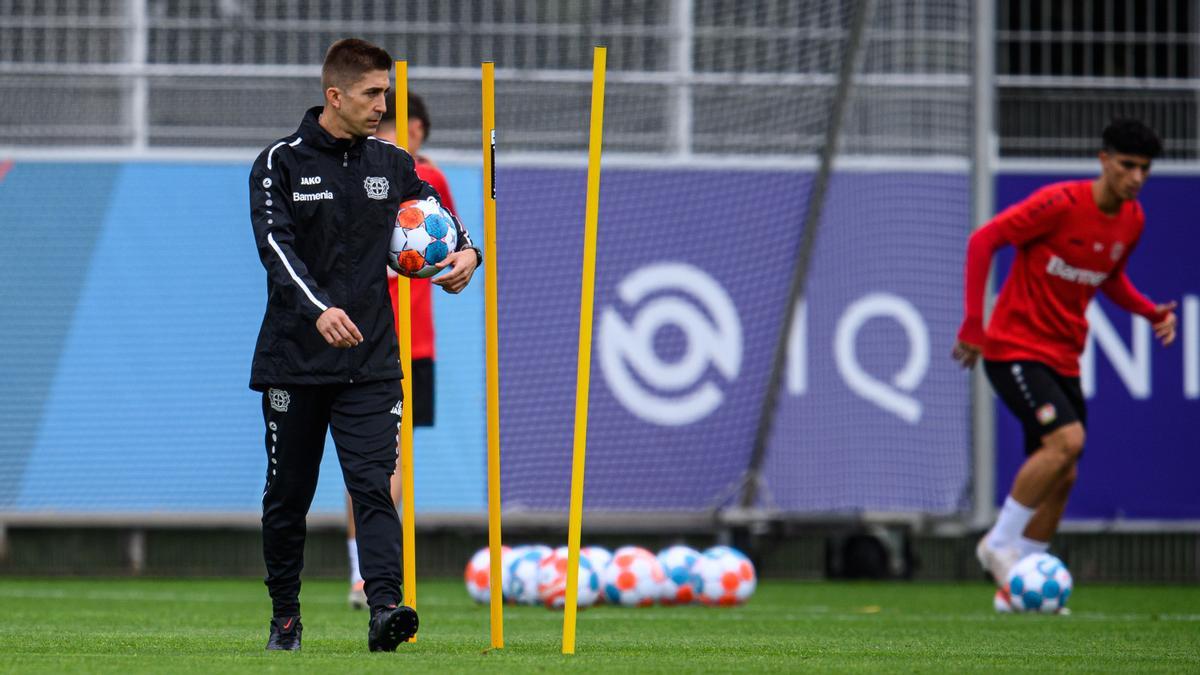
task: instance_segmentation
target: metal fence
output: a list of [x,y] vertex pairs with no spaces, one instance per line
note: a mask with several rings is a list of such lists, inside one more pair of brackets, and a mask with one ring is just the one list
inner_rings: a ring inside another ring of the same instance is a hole
[[[499,124],[508,150],[546,152],[583,149],[592,44],[609,46],[609,96],[605,150],[688,157],[695,153],[771,155],[812,154],[822,138],[823,116],[836,75],[835,63],[845,37],[838,3],[814,0],[742,3],[731,0],[586,0],[569,4],[539,0],[427,3],[232,0],[61,0],[45,2],[0,1],[0,94],[7,102],[0,114],[0,147],[97,146],[140,152],[148,148],[255,148],[294,129],[298,110],[322,101],[316,79],[325,49],[337,38],[355,34],[378,43],[409,63],[413,89],[430,99],[440,148],[474,149],[478,141],[478,64],[483,59],[497,62]],[[970,1],[958,0],[908,0],[879,4],[872,27],[860,101],[845,144],[849,151],[882,154],[966,154],[969,144]],[[869,132],[881,116],[889,121],[887,135]]]
[[[473,149],[476,142],[476,81],[479,60],[496,60],[500,82],[499,116],[510,150],[577,151],[587,143],[574,120],[586,95],[592,44],[609,45],[611,150],[689,156],[694,153],[811,153],[820,139],[819,124],[807,112],[827,98],[833,78],[829,66],[844,36],[831,2],[778,0],[742,4],[733,0],[585,0],[569,3],[528,0],[428,3],[231,0],[0,0],[0,147],[95,146],[141,151],[147,148],[253,148],[292,129],[296,110],[321,101],[315,81],[325,48],[339,36],[361,35],[411,62],[414,88],[426,94],[436,112],[440,147]],[[1168,139],[1168,158],[1200,158],[1200,5],[1193,0],[1000,0],[997,4],[997,121],[1001,156],[1085,157],[1093,153],[1097,129],[1116,114],[1145,118]],[[956,0],[905,0],[877,5],[856,119],[848,128],[847,151],[915,155],[963,153],[969,134],[965,122],[970,61],[969,21],[973,3]],[[886,137],[864,131],[878,117],[888,117]]]
[[1190,0],[1068,0],[1057,2],[1042,0],[1001,0],[998,6],[997,45],[998,131],[1002,156],[1068,158],[1090,156],[1096,151],[1098,133],[1110,118],[1130,115],[1146,121],[1165,138],[1167,159],[1200,159],[1200,3]]

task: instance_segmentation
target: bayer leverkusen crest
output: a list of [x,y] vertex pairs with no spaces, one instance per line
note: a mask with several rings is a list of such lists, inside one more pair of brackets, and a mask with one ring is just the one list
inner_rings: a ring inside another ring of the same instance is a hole
[[389,191],[389,184],[386,177],[367,177],[363,182],[369,198],[377,200],[382,200],[386,199]]

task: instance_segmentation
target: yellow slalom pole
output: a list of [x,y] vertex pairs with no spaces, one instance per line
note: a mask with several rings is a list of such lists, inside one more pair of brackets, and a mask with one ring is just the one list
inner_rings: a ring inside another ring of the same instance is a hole
[[562,650],[562,654],[574,654],[575,644],[579,566],[585,467],[586,440],[590,375],[592,325],[600,176],[606,58],[606,48],[594,47],[594,56],[588,165],[577,369],[576,405],[569,519],[568,558]]
[[494,63],[485,61],[482,65],[482,123],[481,127],[483,171],[485,297],[487,434],[488,514],[490,561],[490,626],[491,648],[504,648],[503,629],[501,508],[500,489],[500,444],[498,298],[496,231],[494,75]]
[[[402,388],[404,402],[400,428],[401,509],[403,572],[403,601],[406,606],[416,609],[415,536],[414,482],[413,473],[412,364],[411,311],[410,281],[406,276],[398,275],[397,329],[401,366],[403,375]],[[407,61],[396,61],[395,109],[396,145],[408,149],[407,75]],[[417,640],[414,635],[409,641]]]

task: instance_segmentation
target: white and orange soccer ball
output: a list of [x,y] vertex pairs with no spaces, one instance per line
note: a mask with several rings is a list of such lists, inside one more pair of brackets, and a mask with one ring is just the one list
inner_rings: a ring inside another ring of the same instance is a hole
[[609,603],[627,606],[649,606],[658,600],[665,577],[662,567],[655,555],[646,549],[632,546],[625,546],[613,553],[613,558],[603,573],[602,582],[606,599]]
[[553,554],[553,550],[544,544],[517,546],[512,550],[510,560],[507,566],[508,574],[504,587],[504,597],[506,601],[520,604],[535,605],[539,603],[538,590],[538,580],[539,568],[541,560]]
[[[540,602],[550,609],[560,609],[564,607],[567,584],[568,560],[569,551],[567,546],[558,547],[550,556],[541,560],[539,567],[538,593]],[[577,589],[577,607],[588,607],[595,604],[600,592],[600,579],[588,559],[581,555],[579,562],[579,571]]]
[[699,587],[699,580],[695,574],[694,567],[700,556],[699,552],[687,546],[675,545],[662,550],[657,556],[664,572],[665,577],[661,590],[660,599],[662,604],[667,605],[688,604],[696,601]]
[[431,197],[423,200],[410,200],[402,203],[396,217],[389,247],[388,264],[391,269],[405,277],[422,278],[431,277],[440,270],[434,266],[457,249],[457,230],[452,216],[435,199]]
[[709,606],[728,606],[742,604],[752,596],[756,587],[756,576],[754,566],[747,556],[732,547],[724,546],[717,546],[706,550],[695,563],[694,573],[699,582],[699,600]]
[[[484,547],[475,553],[468,563],[465,570],[464,575],[467,591],[472,599],[481,604],[487,604],[490,600],[490,548]],[[508,564],[511,560],[512,550],[507,546],[502,546],[501,552],[502,560],[502,579],[501,588],[504,588],[508,574]]]

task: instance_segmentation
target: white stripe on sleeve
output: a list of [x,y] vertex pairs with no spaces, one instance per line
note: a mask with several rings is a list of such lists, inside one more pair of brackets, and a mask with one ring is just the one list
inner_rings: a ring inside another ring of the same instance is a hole
[[277,149],[285,144],[294,147],[301,143],[302,137],[297,137],[293,142],[289,143],[282,141],[273,146],[268,153],[266,166],[268,170],[272,170],[272,162],[273,154]]
[[329,308],[319,301],[311,291],[296,273],[281,249],[275,241],[273,237],[273,233],[268,233],[267,240],[270,245],[280,258],[288,272],[295,282],[299,285],[311,302],[319,308],[323,312]]

